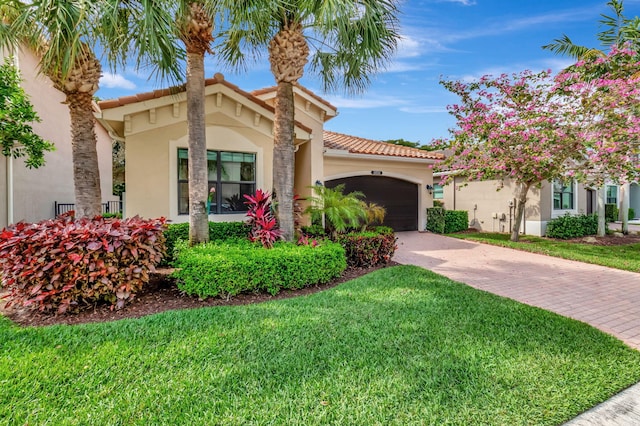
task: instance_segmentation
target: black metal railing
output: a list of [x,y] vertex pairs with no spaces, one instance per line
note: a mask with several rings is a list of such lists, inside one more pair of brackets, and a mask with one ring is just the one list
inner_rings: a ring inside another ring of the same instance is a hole
[[[102,214],[109,213],[122,213],[122,200],[115,200],[102,203]],[[54,211],[56,217],[60,215],[68,212],[75,209],[75,203],[64,203],[54,202]]]

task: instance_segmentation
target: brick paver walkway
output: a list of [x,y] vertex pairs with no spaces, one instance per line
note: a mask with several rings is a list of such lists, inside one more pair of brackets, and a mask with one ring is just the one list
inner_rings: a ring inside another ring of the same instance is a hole
[[[477,288],[582,321],[617,337],[632,347],[640,349],[640,273],[634,273],[493,246],[425,233],[405,232],[398,233],[399,241],[394,260],[400,263],[417,265]],[[640,425],[640,383],[630,388],[577,417],[565,425],[578,426],[626,425],[635,426]]]
[[400,263],[417,265],[477,288],[585,322],[622,340],[630,346],[640,349],[640,274],[525,252],[426,233],[410,232],[397,233],[399,238],[397,251],[393,259]]

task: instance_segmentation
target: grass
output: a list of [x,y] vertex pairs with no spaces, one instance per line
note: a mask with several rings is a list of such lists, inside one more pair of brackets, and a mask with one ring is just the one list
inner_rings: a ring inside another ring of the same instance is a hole
[[0,316],[0,424],[138,425],[215,424],[235,425],[290,424],[318,425],[507,424],[558,425],[640,379],[640,354],[612,337],[582,323],[476,290],[414,266],[389,267],[318,294],[248,306],[220,307],[168,312],[143,318],[98,324],[21,329]]
[[477,232],[479,233],[447,234],[452,237],[469,240],[536,253],[573,260],[634,272],[640,272],[640,243],[621,245],[603,246],[555,240],[532,236],[520,236],[520,242],[511,242],[509,234],[491,233]]

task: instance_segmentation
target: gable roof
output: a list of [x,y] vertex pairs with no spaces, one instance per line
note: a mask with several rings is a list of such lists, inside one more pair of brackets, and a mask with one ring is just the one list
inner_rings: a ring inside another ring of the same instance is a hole
[[324,147],[330,149],[346,151],[355,154],[362,154],[421,159],[439,160],[444,159],[442,154],[404,146],[373,140],[348,135],[324,130],[323,137]]
[[[133,95],[120,97],[113,99],[101,101],[97,103],[100,112],[129,105],[140,104],[142,110],[150,108],[144,105],[145,102],[167,97],[178,95],[186,92],[186,84],[183,85],[146,92]],[[239,95],[251,104],[255,105],[256,108],[265,110],[272,115],[276,112],[271,105],[254,95],[241,89],[237,86],[225,80],[224,74],[216,73],[213,78],[205,79],[205,87],[220,85]],[[295,125],[306,133],[311,134],[313,129],[296,120]],[[175,99],[170,102],[175,102]]]
[[[294,83],[294,88],[298,88],[304,93],[311,97],[328,108],[334,111],[337,111],[337,108],[327,101],[310,90],[300,84]],[[277,92],[277,86],[269,87],[252,91],[251,93],[256,96],[273,93]]]

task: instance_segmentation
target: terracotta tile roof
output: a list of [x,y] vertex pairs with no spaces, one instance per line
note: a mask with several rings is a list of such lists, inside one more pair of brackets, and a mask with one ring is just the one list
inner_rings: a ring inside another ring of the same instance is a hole
[[[138,102],[143,102],[148,100],[155,99],[183,92],[186,90],[185,84],[175,87],[156,90],[129,96],[125,96],[114,99],[101,101],[97,103],[101,110],[110,109]],[[221,84],[225,86],[256,104],[264,108],[273,113],[274,108],[254,95],[241,89],[237,86],[226,81],[222,73],[216,73],[213,78],[205,79],[205,86],[217,84]],[[311,134],[312,129],[296,120],[294,124]]]
[[[114,99],[106,100],[98,102],[99,107],[104,110],[105,109],[113,108],[133,103],[146,101],[180,93],[186,91],[185,84],[171,88],[161,89],[129,96],[125,96]],[[217,84],[221,84],[227,87],[257,104],[273,112],[273,108],[265,102],[248,92],[244,91],[237,86],[225,80],[224,76],[220,73],[216,73],[213,78],[205,79],[205,86]]]
[[[326,106],[335,111],[338,109],[330,103],[302,85],[294,84],[294,86],[315,99]],[[251,93],[256,96],[268,93],[275,92],[277,89],[276,85],[271,87],[269,87],[252,91]]]
[[345,150],[351,153],[400,157],[422,159],[427,159],[440,160],[445,158],[442,154],[388,143],[380,141],[371,140],[329,131],[325,130],[323,134],[324,146],[326,148],[340,150]]

